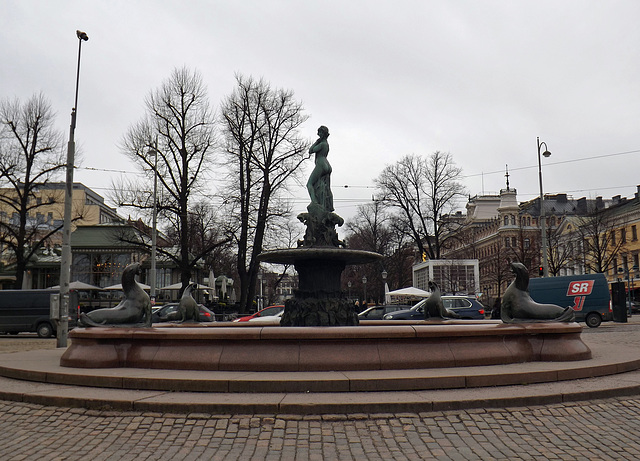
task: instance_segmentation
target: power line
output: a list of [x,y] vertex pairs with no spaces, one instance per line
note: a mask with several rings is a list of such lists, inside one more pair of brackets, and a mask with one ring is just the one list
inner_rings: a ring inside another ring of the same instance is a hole
[[[546,162],[544,166],[549,166],[593,160],[631,154],[640,153],[640,149],[634,150],[599,155],[589,157],[565,160],[554,162]],[[103,172],[109,172],[129,174],[139,174],[138,172],[103,168],[89,167],[75,167],[76,169]],[[497,170],[495,171],[485,172],[462,175],[461,178],[468,178],[492,174],[502,174],[505,172],[501,170]],[[341,188],[352,188],[375,189],[375,186],[367,185],[358,185],[346,184],[338,187]],[[528,165],[530,166],[515,167],[511,167],[511,171],[517,171],[537,168],[537,165]]]
[[[640,149],[634,150],[605,154],[582,158],[563,160],[555,162],[546,162],[544,166],[550,166],[574,163],[626,155],[640,153]],[[75,167],[76,169],[100,172],[104,172],[128,174],[139,174],[139,172],[104,168],[88,167]],[[636,185],[626,186],[617,185],[610,187],[603,187],[565,191],[573,193],[578,192],[587,192],[597,190],[604,190],[636,187]],[[346,203],[350,202],[355,203],[361,203],[369,201],[369,198],[334,198],[334,201],[339,202]],[[345,184],[337,187],[343,189],[376,189],[376,186],[370,185],[359,185]],[[497,171],[484,172],[472,174],[462,175],[462,179],[494,174],[503,174],[503,170],[495,170]],[[518,171],[538,168],[538,164],[529,166],[515,167],[510,168],[511,171]],[[306,198],[292,197],[288,199],[294,203],[305,202]],[[212,194],[197,194],[204,198],[213,199],[220,198]],[[111,190],[111,188],[101,187],[92,187],[92,189],[99,190]]]
[[[632,150],[628,151],[608,154],[604,154],[595,156],[576,159],[572,159],[559,161],[555,162],[545,162],[545,166],[550,166],[570,163],[574,163],[583,161],[599,159],[612,157],[616,156],[625,155],[636,153],[640,153],[640,150]],[[497,171],[476,173],[476,174],[463,175],[462,178],[468,178],[491,174],[503,174],[505,171],[499,170]],[[538,168],[538,165],[533,165],[529,166],[518,167],[514,168],[510,167],[510,171],[516,171],[529,169]]]

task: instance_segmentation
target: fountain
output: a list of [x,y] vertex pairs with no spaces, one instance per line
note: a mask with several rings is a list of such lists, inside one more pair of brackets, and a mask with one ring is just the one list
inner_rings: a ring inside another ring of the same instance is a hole
[[[306,233],[297,248],[267,251],[259,256],[264,262],[294,264],[299,276],[299,288],[293,300],[287,300],[280,326],[253,325],[249,323],[176,324],[148,327],[115,324],[76,329],[69,334],[72,343],[60,359],[61,366],[80,368],[142,368],[256,372],[281,372],[389,370],[405,370],[504,364],[533,361],[570,361],[591,359],[591,352],[580,338],[582,327],[565,315],[556,318],[557,309],[545,307],[554,317],[532,317],[508,318],[511,323],[487,320],[473,321],[438,318],[421,321],[358,321],[357,314],[340,289],[340,276],[346,265],[371,263],[382,257],[376,253],[346,249],[334,228],[344,222],[334,211],[330,182],[331,167],[327,160],[329,131],[326,127],[320,127],[317,141],[310,147],[310,153],[315,153],[315,167],[307,184],[311,201],[306,212],[297,216],[306,226]],[[527,298],[515,292],[511,311],[514,315],[531,310],[531,302],[524,309],[517,305]],[[423,386],[418,381],[402,386]],[[385,381],[386,376],[376,378]]]
[[280,326],[339,326],[358,325],[358,317],[351,302],[345,298],[340,286],[341,274],[347,265],[370,263],[381,259],[382,255],[367,251],[346,249],[344,243],[339,240],[335,227],[343,224],[344,220],[334,212],[333,199],[330,184],[331,167],[327,159],[329,148],[327,140],[330,131],[322,125],[318,130],[318,140],[310,147],[309,152],[315,155],[315,166],[306,185],[312,202],[307,206],[307,213],[299,214],[298,219],[306,225],[305,239],[298,241],[298,249],[288,249],[263,252],[259,257],[260,261],[284,264],[293,264],[299,276],[299,286],[294,298],[285,302],[285,310],[281,320]]

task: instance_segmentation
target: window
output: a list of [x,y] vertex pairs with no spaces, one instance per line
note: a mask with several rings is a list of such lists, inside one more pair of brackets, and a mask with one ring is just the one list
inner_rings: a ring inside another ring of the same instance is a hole
[[637,240],[637,230],[636,225],[632,225],[631,228],[632,236],[632,240],[635,241]]
[[516,222],[516,220],[515,215],[511,215],[511,224],[515,226]]
[[633,258],[634,270],[638,271],[640,267],[640,262],[639,255],[640,254],[636,253],[634,255],[633,253]]
[[620,239],[622,244],[626,243],[626,228],[622,228],[621,230],[620,228]]
[[616,245],[616,236],[615,231],[611,231],[610,236],[611,234],[611,243],[612,245]]
[[505,216],[504,219],[504,226],[507,226],[508,224],[508,218],[509,220],[508,216]]
[[511,238],[507,237],[505,239],[505,247],[510,247]]
[[530,248],[530,240],[529,238],[525,238],[524,241],[524,248],[526,249]]

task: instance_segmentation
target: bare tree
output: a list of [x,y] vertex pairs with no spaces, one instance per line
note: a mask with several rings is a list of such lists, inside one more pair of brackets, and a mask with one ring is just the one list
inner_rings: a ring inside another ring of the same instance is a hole
[[573,263],[575,257],[572,245],[568,245],[562,235],[555,229],[549,227],[547,229],[548,253],[548,266],[549,272],[552,276],[556,276],[560,275],[560,271]]
[[347,239],[351,248],[376,252],[382,254],[386,254],[391,237],[391,233],[387,224],[390,218],[387,213],[381,201],[377,200],[373,201],[357,207],[357,211],[355,216],[348,220],[345,227],[348,232]]
[[624,250],[625,242],[622,238],[616,238],[616,230],[624,226],[625,222],[610,208],[603,208],[593,207],[588,216],[581,217],[578,229],[583,242],[585,268],[587,272],[604,273],[613,267],[615,258]]
[[414,256],[414,251],[405,232],[399,232],[397,226],[402,224],[397,218],[389,214],[387,209],[380,200],[375,200],[364,205],[358,206],[356,215],[346,223],[347,234],[346,239],[350,248],[376,252],[383,255],[382,261],[358,267],[352,267],[346,270],[343,276],[343,282],[350,282],[360,290],[362,276],[367,276],[367,284],[372,288],[369,293],[373,297],[384,300],[384,282],[382,278],[382,270],[387,271],[387,282],[392,289],[401,288],[412,284],[412,267]]
[[308,142],[299,135],[299,128],[308,118],[303,112],[302,104],[295,100],[292,91],[272,88],[266,81],[236,75],[236,89],[222,103],[222,119],[225,147],[230,175],[228,189],[231,214],[238,222],[235,237],[238,250],[238,271],[241,287],[241,307],[249,311],[255,292],[259,263],[256,257],[263,251],[263,244],[270,222],[276,217],[286,214],[286,205],[277,200],[286,189],[288,182],[298,174],[300,164],[310,156],[307,152]]
[[496,299],[500,299],[507,286],[511,281],[513,277],[510,269],[511,255],[504,246],[502,242],[498,240],[491,249],[488,256],[480,260],[480,283],[481,287],[496,287],[496,292],[490,295]]
[[445,218],[456,206],[457,199],[464,195],[465,189],[458,181],[463,171],[454,162],[451,154],[437,151],[427,158],[409,154],[394,164],[386,167],[376,180],[380,193],[379,198],[389,206],[397,210],[421,255],[425,253],[432,259],[439,259],[441,251],[446,242],[447,236],[452,234],[448,229],[453,223]]
[[63,147],[63,134],[54,129],[54,114],[49,103],[41,93],[33,96],[24,104],[17,100],[0,102],[0,188],[0,212],[0,245],[5,245],[11,252],[15,261],[15,288],[22,288],[23,275],[28,266],[30,260],[42,245],[48,241],[50,237],[61,230],[62,225],[45,227],[43,222],[34,219],[39,208],[50,206],[59,199],[59,195],[52,194],[49,198],[37,193],[40,188],[48,183],[66,164]]
[[[540,261],[540,248],[538,244],[539,232],[528,229],[523,224],[521,219],[515,234],[510,234],[507,238],[511,239],[511,243],[506,252],[508,254],[510,261],[516,261],[522,263],[528,270],[530,275],[534,275],[537,271],[537,268]],[[554,256],[554,268],[557,263],[557,251]],[[551,260],[551,256],[548,258]]]
[[347,234],[345,239],[351,249],[371,251],[383,255],[384,259],[381,261],[347,269],[343,275],[343,279],[353,278],[353,274],[357,274],[357,282],[361,281],[364,275],[367,279],[367,285],[372,288],[368,291],[368,297],[376,299],[384,299],[384,283],[381,276],[382,271],[386,269],[386,260],[389,255],[389,246],[392,236],[388,224],[389,217],[381,201],[374,200],[366,204],[358,206],[356,215],[347,221],[346,226]]
[[193,247],[193,231],[190,227],[190,199],[205,183],[207,169],[212,163],[215,117],[210,107],[206,89],[198,72],[183,68],[174,70],[169,78],[145,99],[146,113],[144,118],[129,129],[123,140],[122,150],[137,165],[146,181],[135,180],[123,181],[114,187],[114,201],[122,206],[126,206],[149,212],[152,207],[153,198],[151,193],[154,175],[157,174],[160,200],[157,215],[167,223],[169,233],[174,235],[179,250],[178,254],[165,253],[178,264],[181,274],[182,290],[187,286],[194,266],[212,250],[224,243],[215,239],[205,239],[200,248]]

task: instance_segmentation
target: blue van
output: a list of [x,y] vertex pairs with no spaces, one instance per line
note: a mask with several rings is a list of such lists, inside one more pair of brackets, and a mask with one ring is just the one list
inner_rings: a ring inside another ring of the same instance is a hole
[[529,292],[532,299],[538,303],[553,304],[563,307],[571,306],[575,310],[576,321],[585,322],[587,326],[594,328],[598,327],[602,321],[611,321],[613,317],[609,287],[604,274],[600,273],[593,274],[539,278],[532,278],[529,282]]

